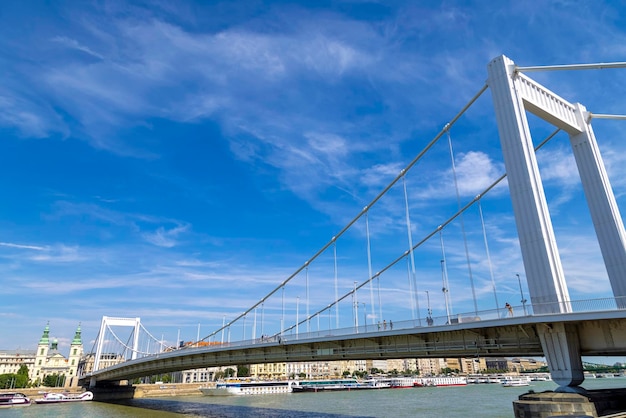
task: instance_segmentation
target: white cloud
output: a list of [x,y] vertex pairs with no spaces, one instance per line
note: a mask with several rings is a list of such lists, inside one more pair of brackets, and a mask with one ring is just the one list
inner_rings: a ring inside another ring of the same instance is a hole
[[44,253],[42,253],[29,257],[34,261],[38,262],[53,263],[74,263],[83,259],[82,255],[80,253],[79,247],[73,246],[71,247],[63,245],[56,245],[49,248],[49,250]]
[[63,45],[69,48],[77,50],[85,53],[96,58],[103,59],[103,56],[93,51],[89,48],[85,46],[80,44],[77,40],[66,37],[61,36],[57,36],[52,39],[52,41]]
[[40,251],[44,251],[48,248],[45,247],[32,245],[17,244],[13,243],[0,242],[0,246],[8,247],[12,248],[21,249],[27,249]]
[[537,154],[538,164],[540,163],[542,179],[546,182],[555,182],[565,187],[573,187],[580,184],[580,178],[578,174],[578,170],[572,150],[560,147],[556,149],[552,149],[548,152],[540,152]]
[[64,124],[55,112],[51,109],[49,105],[40,103],[37,99],[32,99],[25,97],[16,92],[3,91],[0,87],[0,126],[6,126],[16,128],[20,135],[27,138],[45,138],[54,132],[58,132],[65,136],[68,132]]
[[189,230],[189,225],[180,225],[169,229],[167,229],[161,226],[155,232],[151,233],[144,233],[143,235],[146,240],[151,243],[160,247],[171,248],[178,244],[177,238],[182,234]]
[[476,195],[481,192],[489,186],[505,172],[503,165],[495,163],[489,156],[482,152],[476,151],[471,151],[458,156],[458,161],[456,164],[457,178],[459,186],[459,193],[464,196],[469,196]]
[[[456,178],[460,195],[464,201],[468,198],[473,198],[495,182],[505,171],[504,165],[492,160],[488,155],[481,151],[469,151],[469,152],[457,154],[455,164]],[[415,194],[418,200],[427,201],[433,199],[454,198],[456,195],[454,179],[454,172],[452,168],[448,168],[443,170],[437,170],[427,173],[429,181],[420,189]],[[500,193],[505,183],[500,183],[497,187],[490,192],[492,194]]]

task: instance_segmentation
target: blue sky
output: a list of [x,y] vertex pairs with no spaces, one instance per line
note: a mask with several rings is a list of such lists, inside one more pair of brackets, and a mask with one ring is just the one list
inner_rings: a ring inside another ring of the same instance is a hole
[[[47,322],[64,350],[80,321],[87,351],[95,339],[102,316],[138,317],[152,333],[169,341],[206,335],[245,310],[288,277],[358,214],[485,84],[488,61],[504,53],[521,66],[626,61],[625,4],[606,1],[504,1],[384,2],[355,0],[303,2],[242,1],[238,2],[70,2],[6,1],[0,5],[0,212],[0,349],[34,349]],[[603,298],[611,294],[566,136],[559,135],[537,154],[572,299]],[[488,90],[451,130],[460,197],[463,204],[505,172]],[[406,176],[414,244],[456,211],[457,203],[447,142],[443,139]],[[499,304],[520,299],[516,273],[524,274],[505,182],[481,203]],[[593,113],[626,114],[626,70],[531,73],[532,77],[571,102],[581,102]],[[373,270],[378,271],[408,248],[401,182],[371,211],[369,219]],[[366,286],[357,293],[369,320],[376,320],[373,310],[392,320],[411,319],[406,263],[399,263],[381,280],[381,311]],[[363,218],[337,242],[339,294],[368,277],[365,230]],[[492,310],[496,305],[478,212],[473,207],[464,218],[478,307]],[[458,220],[443,233],[454,312],[470,312],[474,308]],[[440,268],[441,248],[438,237],[415,253],[421,317],[425,316],[427,290],[435,316],[445,314]],[[624,204],[624,122],[599,120],[593,125],[621,208]],[[310,312],[330,302],[335,289],[332,248],[310,266]],[[305,313],[303,274],[284,290],[289,320]],[[554,129],[543,121],[529,117],[536,144]],[[278,323],[280,296],[265,308],[269,331]],[[349,306],[341,319],[351,323]]]

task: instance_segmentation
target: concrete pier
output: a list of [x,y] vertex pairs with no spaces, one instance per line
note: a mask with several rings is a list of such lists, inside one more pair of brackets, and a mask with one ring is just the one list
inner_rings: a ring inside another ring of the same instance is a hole
[[515,418],[549,418],[561,416],[601,418],[599,417],[626,418],[626,389],[601,389],[586,391],[582,393],[575,393],[547,392],[535,393],[531,392],[521,395],[518,400],[513,402]]
[[94,401],[110,401],[128,399],[133,399],[135,394],[135,388],[130,385],[110,385],[112,386],[94,387],[88,389],[94,394]]

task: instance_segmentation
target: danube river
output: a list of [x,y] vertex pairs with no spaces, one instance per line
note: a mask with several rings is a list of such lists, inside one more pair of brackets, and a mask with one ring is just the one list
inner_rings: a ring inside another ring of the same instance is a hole
[[[190,396],[125,401],[124,405],[95,402],[71,404],[37,405],[3,410],[0,417],[8,417],[121,418],[167,418],[198,417],[221,418],[255,417],[262,418],[297,418],[384,417],[405,418],[412,417],[455,418],[477,416],[484,418],[513,418],[512,402],[520,395],[530,390],[537,392],[554,389],[556,385],[550,382],[532,382],[530,387],[505,388],[498,384],[484,384],[455,387],[432,387],[343,392],[311,393],[220,397]],[[583,386],[589,389],[626,387],[626,378],[586,379]]]

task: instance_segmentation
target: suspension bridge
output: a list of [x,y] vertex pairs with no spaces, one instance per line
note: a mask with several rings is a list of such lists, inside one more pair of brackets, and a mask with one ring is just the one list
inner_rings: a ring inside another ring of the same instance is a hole
[[[626,231],[591,124],[593,118],[625,119],[621,116],[588,112],[582,104],[569,102],[527,76],[534,71],[624,68],[626,63],[539,67],[520,67],[503,55],[489,63],[487,82],[476,94],[387,186],[322,247],[260,299],[232,319],[225,316],[215,330],[186,346],[156,338],[135,318],[104,318],[93,352],[92,365],[83,370],[82,381],[91,385],[201,367],[278,362],[318,361],[347,359],[485,356],[546,356],[553,379],[564,389],[575,388],[584,381],[581,356],[626,355]],[[607,277],[613,295],[602,298],[571,300],[536,154],[554,138],[569,138],[605,270],[597,275]],[[491,94],[504,172],[476,190],[468,200],[468,187],[459,174],[454,144],[454,129],[488,90]],[[519,288],[519,303],[504,303],[495,279],[517,262],[523,265],[525,284],[518,273],[508,287]],[[533,140],[526,113],[532,114],[554,127],[535,145]],[[445,154],[452,164],[445,178],[433,178],[428,156]],[[509,243],[506,261],[497,262],[491,255],[494,240]],[[499,235],[498,223],[516,223],[517,235],[513,239]],[[504,205],[509,207],[508,214],[497,210]]]

